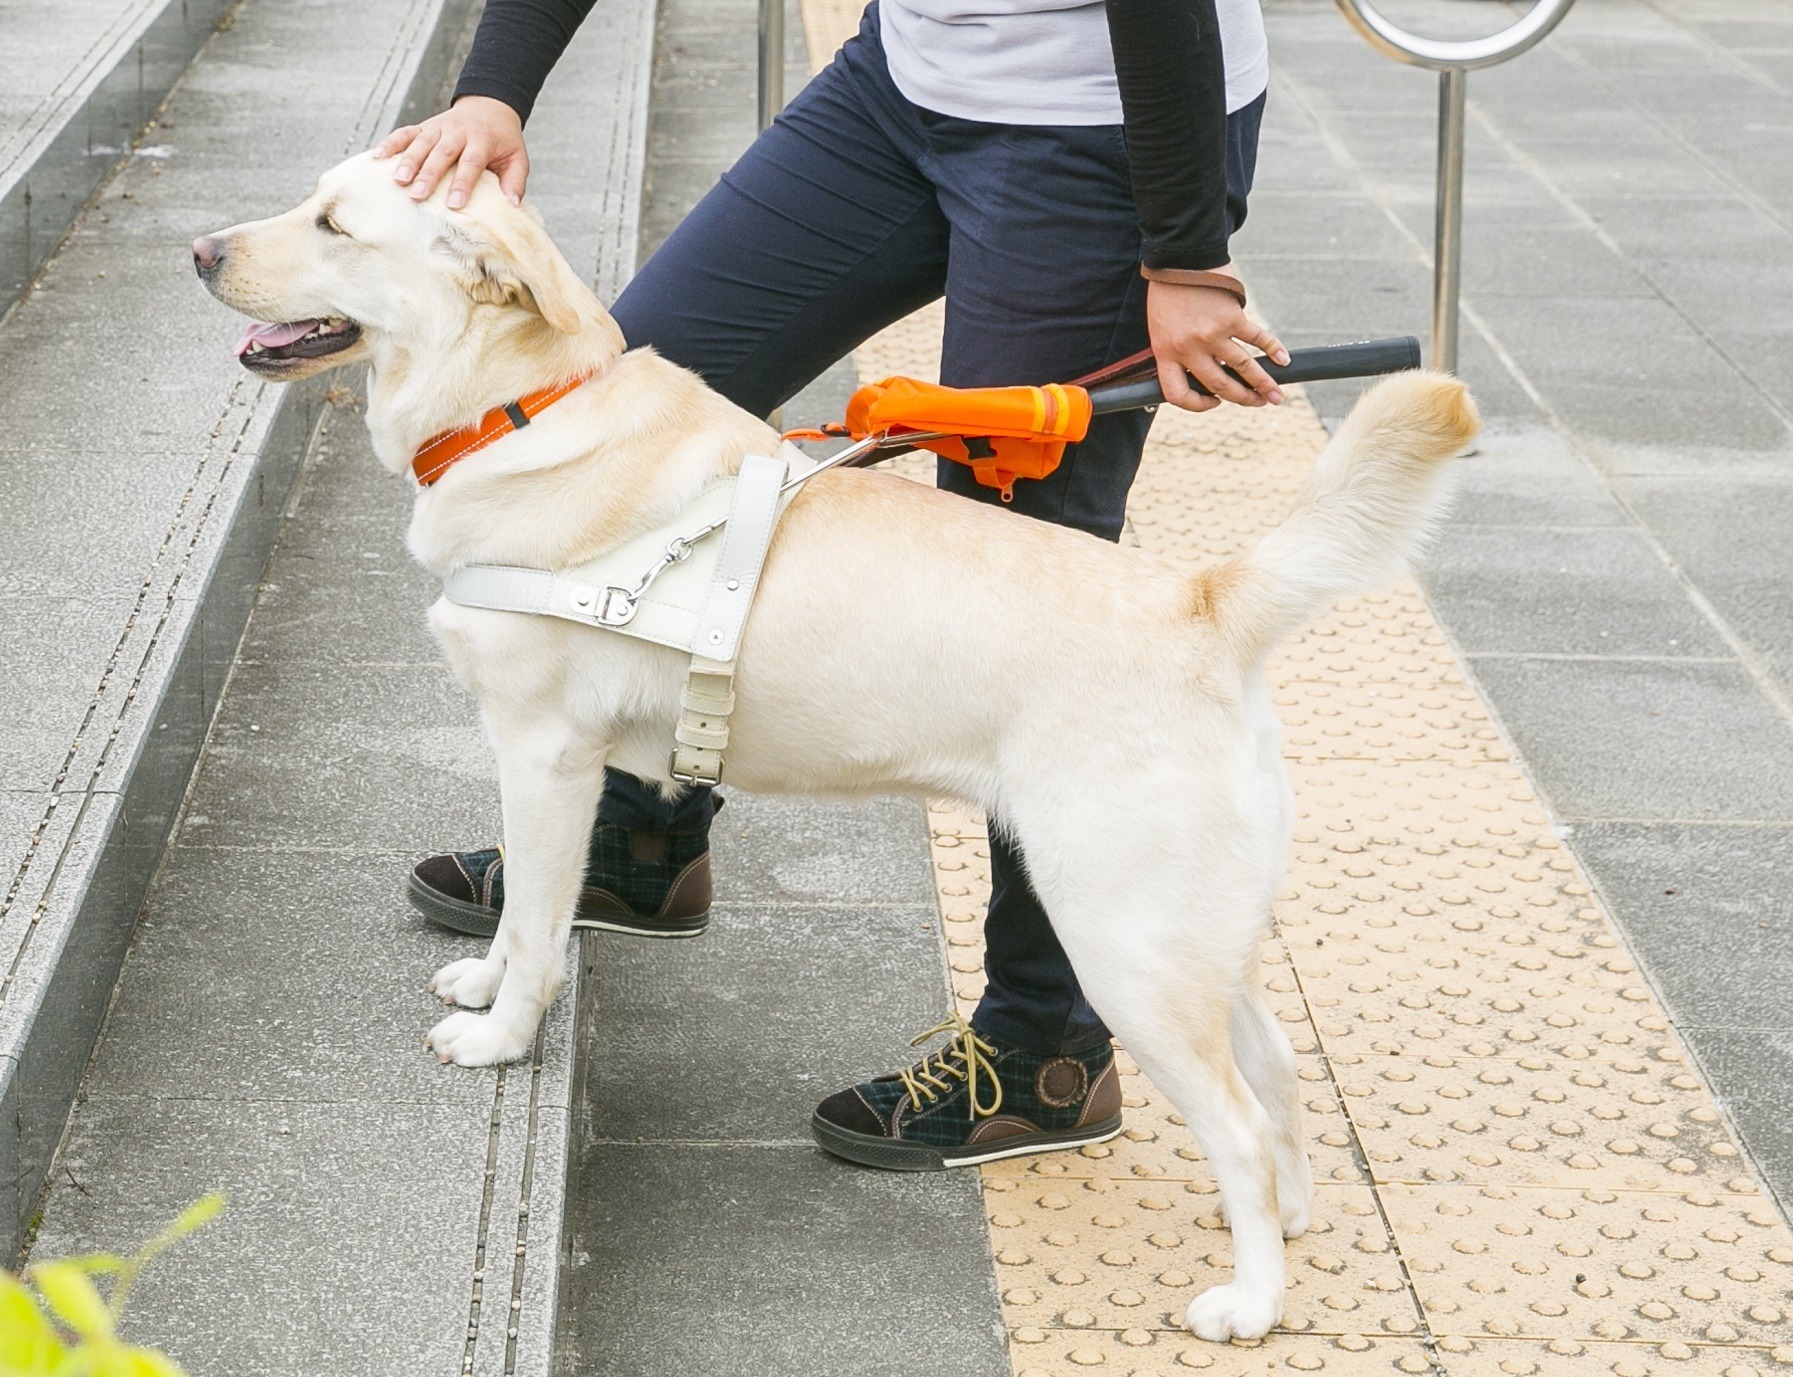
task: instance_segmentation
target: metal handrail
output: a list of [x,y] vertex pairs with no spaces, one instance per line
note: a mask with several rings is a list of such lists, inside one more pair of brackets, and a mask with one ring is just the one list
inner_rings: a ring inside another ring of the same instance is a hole
[[1363,0],[1335,0],[1346,18],[1374,47],[1397,60],[1439,71],[1448,68],[1473,70],[1494,65],[1525,53],[1550,33],[1566,15],[1575,0],[1539,0],[1520,20],[1493,35],[1469,40],[1436,40],[1413,34],[1392,23]]
[[1364,0],[1335,0],[1344,17],[1375,48],[1398,61],[1438,71],[1440,80],[1431,366],[1451,372],[1457,368],[1461,254],[1461,233],[1467,72],[1501,63],[1526,52],[1547,36],[1564,18],[1575,0],[1539,0],[1520,20],[1494,35],[1470,40],[1438,40],[1412,34],[1389,21]]
[[758,39],[758,121],[761,130],[769,127],[784,105],[785,19],[784,0],[759,0]]

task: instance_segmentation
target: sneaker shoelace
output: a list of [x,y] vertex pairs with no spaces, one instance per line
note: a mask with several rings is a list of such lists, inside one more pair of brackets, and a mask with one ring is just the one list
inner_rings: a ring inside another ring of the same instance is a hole
[[[1002,1089],[996,1069],[990,1058],[998,1054],[998,1048],[981,1038],[961,1014],[954,1012],[939,1024],[916,1036],[909,1045],[917,1047],[942,1034],[952,1035],[945,1046],[899,1074],[913,1105],[932,1103],[955,1088],[955,1082],[967,1085],[971,1120],[992,1116],[1001,1108]],[[987,1078],[993,1096],[986,1105],[979,1098],[979,1076]]]

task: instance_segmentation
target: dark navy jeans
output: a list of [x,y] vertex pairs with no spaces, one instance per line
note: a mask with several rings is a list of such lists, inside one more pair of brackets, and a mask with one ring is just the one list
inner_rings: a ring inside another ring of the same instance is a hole
[[[942,382],[959,387],[1065,381],[1147,346],[1139,229],[1120,126],[1005,126],[938,115],[907,102],[888,76],[873,5],[857,34],[760,137],[645,264],[612,309],[630,346],[651,345],[749,411],[767,415],[873,333],[945,295]],[[1085,1000],[1014,848],[998,835],[992,838],[993,895],[986,925],[988,988],[973,1023],[998,1044],[1046,1054],[1089,1050],[1109,1035]],[[1140,411],[1101,416],[1048,479],[1016,483],[1011,511],[1117,539],[1151,417]],[[637,779],[611,771],[599,817],[636,830],[697,830],[709,825],[711,791],[696,788],[671,804]],[[1245,217],[1263,98],[1229,118],[1228,206],[1234,228]],[[938,485],[976,501],[999,501],[964,466],[941,460]]]

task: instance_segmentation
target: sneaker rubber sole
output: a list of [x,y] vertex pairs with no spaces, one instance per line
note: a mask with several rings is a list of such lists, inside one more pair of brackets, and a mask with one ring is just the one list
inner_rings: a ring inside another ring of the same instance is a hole
[[[440,926],[465,935],[489,938],[497,933],[498,915],[485,905],[454,899],[435,890],[413,875],[408,878],[406,892],[409,902],[429,919]],[[679,940],[701,936],[709,926],[708,913],[680,920],[635,919],[610,912],[600,917],[586,914],[576,909],[572,927],[606,931],[660,940]]]
[[1067,1130],[1019,1135],[987,1144],[954,1148],[857,1133],[840,1127],[814,1113],[811,1126],[816,1143],[832,1155],[863,1165],[892,1171],[936,1171],[1033,1154],[1073,1149],[1108,1141],[1122,1132],[1121,1116]]

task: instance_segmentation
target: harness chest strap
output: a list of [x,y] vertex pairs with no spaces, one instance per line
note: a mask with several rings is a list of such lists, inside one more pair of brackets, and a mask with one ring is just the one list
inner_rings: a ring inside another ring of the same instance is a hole
[[[743,630],[784,501],[787,457],[747,456],[737,476],[707,490],[673,522],[585,565],[562,571],[478,565],[458,569],[444,581],[444,597],[457,605],[552,616],[689,651],[692,658],[681,700],[671,772],[683,782],[718,783],[734,701],[733,676]],[[720,526],[721,541],[692,539]],[[784,454],[802,461],[801,454],[788,446]]]

